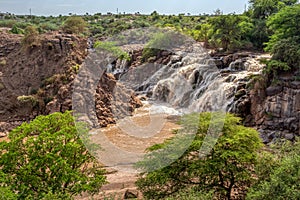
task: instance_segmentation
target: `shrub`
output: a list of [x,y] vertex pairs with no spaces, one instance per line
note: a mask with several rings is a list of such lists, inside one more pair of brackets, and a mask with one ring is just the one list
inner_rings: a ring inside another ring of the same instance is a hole
[[38,46],[40,44],[39,33],[36,27],[34,26],[27,26],[25,30],[25,34],[23,38],[22,43],[24,47],[29,47]]
[[142,53],[143,62],[144,61],[145,61],[149,58],[155,56],[157,56],[159,52],[163,50],[167,50],[171,51],[175,49],[177,47],[179,47],[184,44],[183,39],[184,41],[183,35],[170,31],[166,31],[168,32],[162,32],[154,34],[152,39],[150,39],[148,43],[146,45]]
[[25,104],[23,103],[28,103],[28,102],[32,104],[34,106],[38,104],[38,102],[37,98],[31,95],[27,96],[23,95],[24,96],[18,96],[17,99],[19,102]]
[[104,50],[108,52],[113,54],[113,55],[119,59],[124,59],[129,61],[131,59],[128,53],[122,50],[120,47],[116,46],[116,43],[112,42],[106,42],[98,41],[94,43],[94,48],[100,50]]
[[65,33],[70,33],[70,34],[74,33],[75,34],[84,33],[86,30],[87,24],[82,17],[76,16],[70,16],[72,17],[68,17],[66,21],[64,23],[62,27],[63,31],[67,32]]
[[48,23],[44,23],[40,24],[40,28],[44,31],[54,31],[59,29],[59,28],[56,24],[47,22]]
[[24,30],[20,28],[16,25],[13,25],[12,29],[10,31],[11,33],[16,34],[24,34]]
[[279,72],[283,71],[287,71],[291,69],[289,65],[287,63],[276,60],[271,60],[267,62],[267,66],[264,69],[264,73],[271,75],[273,79],[277,79],[276,78]]
[[0,23],[0,27],[6,27],[11,28],[18,22],[15,20],[1,20]]

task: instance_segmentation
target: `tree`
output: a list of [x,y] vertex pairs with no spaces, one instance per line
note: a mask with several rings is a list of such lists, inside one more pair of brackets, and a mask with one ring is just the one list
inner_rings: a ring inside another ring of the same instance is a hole
[[268,19],[267,24],[274,33],[270,38],[270,41],[267,43],[266,50],[272,53],[274,61],[276,60],[287,63],[291,67],[295,69],[300,66],[300,25],[298,20],[300,17],[300,4],[292,6],[288,6],[283,9],[273,16]]
[[[221,134],[216,144],[208,155],[203,158],[199,158],[199,150],[203,144],[208,128],[219,124],[221,119],[214,120],[210,117],[214,114],[208,113],[186,115],[183,119],[182,130],[188,133],[192,127],[196,128],[196,135],[191,144],[185,152],[180,158],[170,165],[161,169],[147,173],[141,175],[137,182],[138,187],[142,191],[146,198],[153,199],[157,199],[172,195],[178,191],[187,190],[191,188],[200,191],[209,191],[214,190],[214,195],[221,199],[231,199],[232,192],[234,188],[244,188],[249,186],[252,180],[251,175],[253,165],[257,162],[258,150],[262,145],[257,132],[253,129],[240,125],[240,119],[227,113]],[[176,152],[184,143],[185,138],[180,136],[150,148],[151,152],[137,165],[141,168],[150,172],[152,167],[163,160],[169,159],[173,157],[173,152]],[[165,150],[170,144],[173,148],[165,154]]]
[[179,47],[184,44],[186,39],[187,41],[187,37],[179,33],[172,31],[168,31],[164,32],[162,31],[154,34],[147,44],[146,44],[144,50],[143,48],[142,57],[143,61],[147,61],[147,59],[158,55],[162,50],[166,50],[171,51]]
[[264,45],[264,43],[268,42],[268,37],[272,34],[272,30],[269,29],[266,24],[267,19],[274,14],[275,14],[283,8],[287,6],[291,6],[297,2],[297,0],[251,0],[249,1],[250,5],[250,8],[248,12],[249,12],[252,19],[253,19],[253,23],[256,28],[255,28],[251,34],[252,35],[251,40],[254,45],[259,49],[263,49]]
[[211,25],[207,23],[203,24],[201,24],[201,27],[199,31],[199,38],[196,38],[199,40],[204,42],[204,46],[206,49],[209,45],[209,38],[211,37],[212,33]]
[[252,13],[252,17],[256,19],[266,19],[273,14],[278,12],[281,9],[286,6],[289,6],[294,4],[298,1],[296,0],[250,0],[249,2],[251,6]]
[[152,21],[156,21],[159,20],[160,17],[157,11],[153,11],[151,14],[151,19]]
[[253,27],[253,26],[250,20],[251,19],[246,16],[240,16],[231,14],[229,15],[223,15],[214,17],[210,19],[210,23],[212,27],[214,33],[211,42],[222,48],[223,48],[224,51],[233,50],[238,47],[241,47],[245,41],[246,43],[248,38],[243,38],[244,34],[249,35]]
[[87,25],[87,24],[82,17],[76,16],[70,16],[72,17],[68,17],[66,21],[64,23],[62,28],[66,33],[70,33],[70,34],[74,33],[75,34],[84,33],[86,31]]
[[[87,130],[83,124],[79,124],[75,128],[74,120],[70,111],[65,113],[56,113],[46,116],[39,116],[30,123],[24,123],[10,132],[8,142],[4,141],[0,143],[0,173],[7,178],[2,182],[1,187],[5,187],[17,194],[18,199],[40,199],[53,197],[65,197],[62,199],[70,198],[85,191],[92,193],[98,192],[100,188],[105,182],[104,172],[96,160],[85,148],[84,143],[88,143]],[[81,140],[76,128],[80,128]]]
[[295,155],[283,159],[278,167],[271,173],[270,180],[262,182],[257,188],[253,188],[247,195],[247,199],[252,200],[269,200],[276,199],[281,200],[287,199],[292,200],[296,200],[300,199],[300,167],[299,169],[300,161],[300,155]]

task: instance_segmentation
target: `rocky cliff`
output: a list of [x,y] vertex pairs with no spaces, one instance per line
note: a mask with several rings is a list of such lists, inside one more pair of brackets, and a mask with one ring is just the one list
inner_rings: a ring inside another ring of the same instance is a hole
[[[256,127],[259,131],[264,142],[267,143],[274,141],[280,138],[284,138],[290,140],[294,140],[296,136],[300,136],[299,128],[300,126],[300,81],[297,81],[298,72],[280,72],[277,78],[273,80],[262,73],[263,74],[248,77],[244,82],[239,82],[235,93],[234,106],[232,110],[244,119],[244,123],[249,126]],[[215,62],[219,65],[219,68],[236,68],[236,66],[242,71],[245,67],[245,63],[247,63],[248,57],[253,57],[253,53],[241,53],[225,56]]]
[[285,138],[290,140],[294,140],[295,136],[300,136],[299,128],[300,124],[300,81],[295,81],[295,77],[293,73],[283,73],[279,75],[276,86],[267,84],[268,80],[262,79],[256,82],[254,88],[250,93],[251,107],[252,125],[256,126],[262,134],[265,143],[267,143],[278,138]]
[[[5,30],[0,30],[0,126],[0,132],[4,133],[25,121],[33,120],[37,115],[46,114],[59,111],[62,112],[72,109],[72,100],[73,82],[79,70],[80,66],[84,61],[88,53],[87,48],[87,40],[77,36],[55,32],[39,35],[39,43],[32,46],[27,47],[22,44],[22,36],[18,35],[10,34]],[[110,102],[113,98],[112,91],[116,82],[115,77],[105,74],[99,82],[95,96],[95,106],[97,109],[97,115],[98,121],[101,126],[105,126],[110,123],[114,123],[114,118]],[[132,92],[127,95],[132,96],[131,107],[139,106],[140,104]]]
[[[296,81],[299,76],[299,72],[280,72],[276,79],[272,80],[263,73],[255,74],[257,75],[252,74],[243,80],[241,80],[235,84],[237,85],[236,89],[233,93],[234,99],[229,111],[237,114],[244,119],[245,125],[254,127],[258,129],[265,144],[283,138],[290,140],[294,140],[296,136],[300,136],[299,128],[300,126],[300,81]],[[214,55],[214,61],[223,74],[230,73],[235,70],[235,76],[242,73],[246,69],[250,59],[255,57],[256,63],[252,63],[253,66],[258,65],[261,58],[268,59],[271,57],[267,55],[254,54],[253,52],[242,52],[228,55]],[[257,72],[257,68],[253,70]]]

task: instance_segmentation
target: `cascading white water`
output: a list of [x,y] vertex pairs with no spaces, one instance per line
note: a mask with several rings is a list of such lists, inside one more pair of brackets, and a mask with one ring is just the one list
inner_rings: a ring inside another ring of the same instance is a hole
[[[153,72],[144,80],[140,82],[136,82],[136,88],[145,92],[151,91],[151,100],[165,102],[175,108],[183,108],[189,112],[194,112],[215,111],[221,109],[229,111],[233,111],[235,109],[234,100],[234,96],[237,91],[238,85],[242,82],[247,82],[247,77],[253,74],[257,74],[261,73],[262,65],[258,63],[258,59],[251,57],[240,59],[231,63],[229,67],[222,72],[217,68],[212,60],[202,48],[195,46],[192,52],[177,51],[171,58],[171,60],[168,65],[157,67],[157,70]],[[125,76],[124,80],[129,80],[129,76]],[[149,71],[143,68],[139,71]],[[136,74],[138,70],[131,72]]]

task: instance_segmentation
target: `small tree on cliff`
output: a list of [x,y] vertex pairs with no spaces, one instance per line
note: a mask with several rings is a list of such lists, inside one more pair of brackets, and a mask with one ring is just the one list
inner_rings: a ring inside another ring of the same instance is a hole
[[85,148],[83,141],[88,142],[85,126],[80,125],[82,135],[80,140],[75,124],[70,111],[65,113],[56,113],[46,116],[39,116],[30,123],[25,123],[10,132],[8,142],[5,141],[0,143],[0,179],[1,181],[0,190],[12,191],[17,194],[18,199],[52,199],[50,198],[66,199],[85,191],[92,193],[98,192],[100,188],[105,182],[104,172],[95,159]]
[[66,21],[64,23],[62,28],[66,33],[75,34],[84,33],[86,31],[87,25],[87,24],[82,17],[76,16],[70,16],[72,17],[68,17]]

